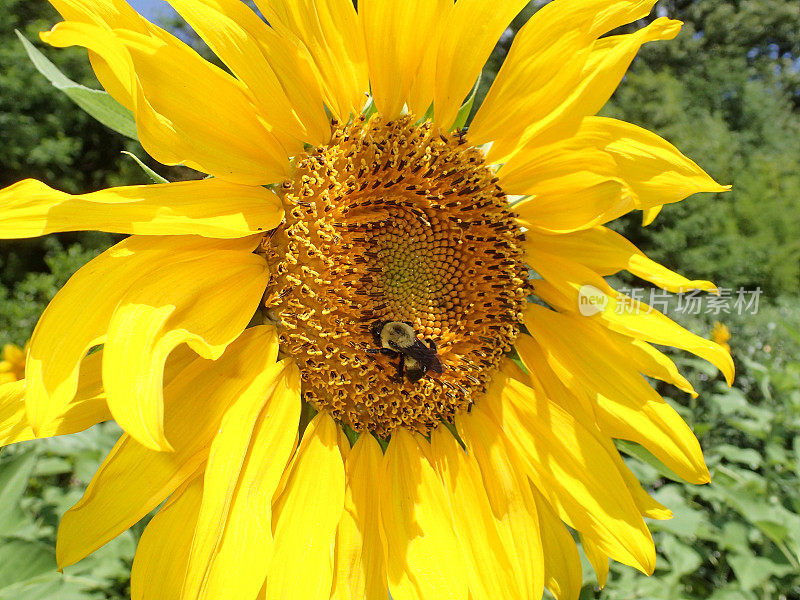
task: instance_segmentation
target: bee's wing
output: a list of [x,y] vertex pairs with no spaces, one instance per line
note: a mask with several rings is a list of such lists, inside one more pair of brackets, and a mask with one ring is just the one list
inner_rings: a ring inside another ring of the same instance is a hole
[[415,343],[410,347],[402,350],[404,354],[416,360],[420,365],[424,373],[431,370],[441,373],[442,366],[435,351],[428,347],[421,340],[415,340]]
[[437,354],[432,353],[431,361],[429,367],[430,370],[435,372],[439,374],[443,374],[443,367],[439,358]]

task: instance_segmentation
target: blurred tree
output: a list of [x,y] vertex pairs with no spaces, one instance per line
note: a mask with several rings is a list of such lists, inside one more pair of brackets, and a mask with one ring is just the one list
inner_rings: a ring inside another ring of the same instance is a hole
[[[66,191],[74,192],[100,188],[107,185],[110,173],[118,171],[121,151],[126,148],[124,140],[81,111],[64,95],[54,90],[49,82],[37,72],[14,33],[15,28],[30,40],[38,44],[38,32],[47,30],[61,18],[45,0],[0,0],[0,87],[0,128],[3,142],[0,146],[0,163],[4,166],[0,176],[0,187],[27,177],[36,177]],[[47,50],[48,57],[73,79],[90,87],[100,88],[92,73],[84,49]]]
[[[603,115],[624,119],[660,133],[707,170],[722,183],[734,185],[731,194],[701,195],[665,208],[654,224],[642,230],[639,214],[615,225],[655,258],[696,278],[708,278],[725,287],[761,287],[770,296],[800,292],[800,139],[800,6],[800,2],[785,0],[660,0],[651,17],[613,33],[633,31],[659,15],[684,20],[684,29],[675,41],[645,44]],[[509,49],[514,36],[530,13],[546,2],[538,0],[530,4],[501,39],[487,65],[478,97],[485,95]]]
[[696,277],[710,278],[727,287],[762,287],[770,296],[800,291],[800,189],[800,52],[800,4],[783,0],[662,0],[655,10],[686,22],[676,41],[646,45],[605,112],[658,131],[703,166],[722,183],[734,185],[731,194],[705,195],[666,208],[655,224],[644,231],[629,221],[625,233],[650,249],[653,256]]

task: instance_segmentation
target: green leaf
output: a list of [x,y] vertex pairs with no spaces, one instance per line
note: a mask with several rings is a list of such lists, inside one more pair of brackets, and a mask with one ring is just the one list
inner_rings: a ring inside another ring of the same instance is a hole
[[55,571],[57,568],[54,553],[51,547],[41,542],[30,542],[19,540],[5,540],[0,546],[0,588],[38,576],[45,573]]
[[44,457],[39,460],[36,466],[35,473],[35,477],[45,477],[64,474],[65,473],[72,473],[73,466],[70,461],[60,457]]
[[155,183],[169,183],[169,181],[157,173],[145,164],[134,154],[130,152],[126,151],[122,151],[122,153],[131,157],[136,161],[139,166],[151,180]]
[[624,440],[615,440],[617,447],[623,452],[633,457],[638,459],[654,468],[661,476],[677,482],[682,482],[683,480],[645,448],[638,444]]
[[27,449],[10,458],[0,461],[0,533],[12,532],[24,523],[25,518],[19,506],[20,501],[27,487],[37,459],[37,454],[31,449]]
[[739,552],[749,547],[749,527],[740,521],[730,521],[725,523],[722,527],[721,533],[716,538],[721,548],[731,551]]
[[715,447],[715,453],[723,457],[728,461],[745,465],[752,469],[756,469],[762,464],[763,460],[762,455],[752,448],[739,448],[726,443]]
[[82,109],[91,116],[111,129],[131,139],[138,140],[135,122],[132,112],[120,104],[105,91],[91,89],[78,84],[67,77],[19,32],[15,30],[27,53],[37,70],[49,80],[55,87],[63,92]]
[[800,330],[793,327],[786,321],[781,321],[780,323],[781,325],[789,335],[794,342],[800,347]]
[[477,93],[480,86],[482,76],[479,76],[470,96],[460,109],[451,130],[461,129],[464,128],[471,113],[475,102]]
[[703,562],[702,556],[694,549],[689,545],[680,541],[676,538],[672,536],[666,535],[660,540],[659,549],[667,555],[671,569],[671,576],[673,580],[677,579],[686,574],[695,572]]
[[682,485],[669,484],[661,487],[652,494],[655,499],[672,510],[674,518],[669,520],[652,522],[651,528],[659,530],[669,532],[681,539],[690,540],[696,538],[698,533],[707,522],[708,516],[706,512],[694,508],[683,494],[685,489]]
[[729,557],[728,561],[737,577],[741,586],[744,590],[751,591],[760,586],[772,576],[780,577],[793,571],[793,566],[786,564],[779,564],[767,558],[753,555],[750,551],[742,554],[735,554]]
[[0,589],[0,600],[101,600],[119,597],[106,595],[101,592],[89,591],[91,582],[71,579],[60,574],[54,570],[53,571]]

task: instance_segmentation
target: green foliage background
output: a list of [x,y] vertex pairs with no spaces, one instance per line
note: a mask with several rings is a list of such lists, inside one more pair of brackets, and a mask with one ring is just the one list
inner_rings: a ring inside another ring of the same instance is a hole
[[[650,578],[614,564],[606,589],[597,592],[588,562],[582,599],[623,600],[800,600],[800,258],[800,3],[793,0],[660,0],[655,11],[687,22],[677,41],[646,45],[604,113],[656,130],[704,167],[720,182],[735,186],[730,194],[700,195],[666,208],[653,225],[643,229],[637,214],[617,226],[654,258],[694,278],[710,279],[727,288],[763,289],[759,315],[676,316],[699,334],[709,334],[715,318],[729,325],[737,368],[736,388],[728,389],[711,366],[682,355],[675,358],[701,395],[695,400],[665,388],[664,392],[699,435],[714,482],[701,488],[674,481],[657,465],[632,459],[631,466],[658,499],[675,511],[675,520],[651,523],[660,554],[656,575]],[[0,600],[128,598],[128,575],[142,523],[62,575],[55,573],[53,548],[58,517],[77,500],[119,431],[114,424],[103,424],[82,434],[7,448],[0,457]],[[113,133],[81,112],[34,70],[13,33],[16,27],[31,41],[59,18],[43,0],[0,0],[0,187],[31,176],[67,191],[86,191],[124,183],[147,183],[147,177],[120,151],[129,150],[145,157],[138,145]],[[24,343],[47,302],[75,270],[113,242],[114,236],[87,232],[0,244],[0,342]],[[99,87],[81,50],[44,51],[71,78],[90,87]],[[505,35],[490,61],[478,96],[485,94],[510,45],[511,35]],[[516,31],[540,2],[532,4],[511,26]],[[148,163],[173,180],[187,174]]]

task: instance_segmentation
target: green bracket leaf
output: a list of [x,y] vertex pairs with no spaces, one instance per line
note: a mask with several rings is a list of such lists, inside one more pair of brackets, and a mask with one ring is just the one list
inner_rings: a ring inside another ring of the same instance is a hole
[[683,482],[683,479],[674,473],[670,468],[665,465],[656,457],[641,445],[624,440],[616,439],[615,444],[619,450],[632,457],[636,458],[654,468],[661,476],[674,481]]
[[477,93],[481,83],[482,75],[480,75],[476,83],[470,96],[460,109],[451,130],[461,129],[464,128],[471,113],[475,102]]
[[48,79],[53,86],[64,93],[83,110],[98,121],[113,130],[133,140],[138,140],[135,122],[132,112],[120,104],[105,91],[91,89],[78,84],[67,77],[30,42],[17,30],[15,30],[29,57],[38,71]]
[[130,152],[126,151],[122,151],[122,154],[128,155],[134,159],[139,166],[151,180],[155,183],[169,183],[169,181],[157,173],[141,161],[138,156]]
[[363,110],[362,111],[362,115],[367,119],[371,118],[377,111],[377,107],[375,105],[374,100],[372,96],[370,96]]

